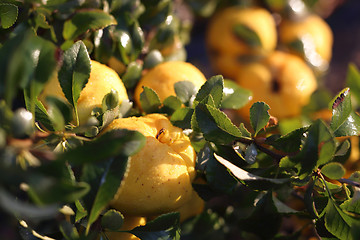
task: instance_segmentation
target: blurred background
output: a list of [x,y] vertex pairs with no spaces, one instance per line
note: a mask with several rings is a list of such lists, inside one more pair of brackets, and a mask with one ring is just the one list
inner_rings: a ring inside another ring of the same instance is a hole
[[[334,94],[343,89],[349,62],[355,63],[354,64],[359,67],[360,65],[360,0],[318,0],[318,7],[314,9],[319,15],[323,17],[330,26],[333,32],[334,37],[333,54],[329,69],[324,77],[325,85]],[[209,62],[206,51],[205,38],[204,38],[209,18],[196,17],[191,34],[191,41],[186,47],[188,57],[188,61],[193,63],[200,68],[207,77],[209,77],[215,74],[209,66]]]

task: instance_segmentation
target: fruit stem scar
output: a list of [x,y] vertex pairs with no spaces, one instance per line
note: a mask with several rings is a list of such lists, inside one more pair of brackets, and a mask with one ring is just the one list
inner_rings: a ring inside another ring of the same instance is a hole
[[280,90],[280,86],[279,82],[275,77],[273,80],[272,78],[271,85],[271,90],[275,93],[279,92]]
[[156,137],[156,139],[159,139],[160,135],[163,135],[161,134],[165,133],[166,129],[165,128],[161,128],[157,134]]

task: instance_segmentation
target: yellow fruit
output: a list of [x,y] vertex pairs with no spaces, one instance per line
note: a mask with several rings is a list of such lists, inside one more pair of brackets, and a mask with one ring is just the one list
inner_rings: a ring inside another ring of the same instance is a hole
[[[141,226],[146,224],[146,219],[142,217],[130,216],[125,216],[123,225],[120,230],[121,231],[126,231],[134,229],[136,227]],[[139,240],[139,238],[134,235],[130,233],[122,232],[106,232],[106,236],[107,236],[109,240]]]
[[198,90],[205,82],[207,80],[200,70],[193,65],[189,63],[180,61],[167,61],[159,64],[147,72],[140,80],[135,89],[134,96],[136,102],[140,107],[140,95],[143,90],[143,86],[149,87],[155,91],[158,95],[161,101],[171,95],[175,96],[174,83],[181,81],[189,81],[193,83]]
[[317,89],[317,81],[312,71],[301,58],[294,55],[278,51],[276,51],[268,57],[265,61],[251,64],[241,70],[236,80],[239,85],[252,91],[253,97],[249,104],[238,111],[245,118],[249,118],[249,109],[254,102],[263,101],[270,106],[270,114],[280,119],[297,116],[301,113],[302,107],[308,103],[311,95]]
[[199,197],[197,193],[193,190],[192,196],[189,202],[180,207],[177,211],[180,213],[180,222],[182,222],[201,213],[204,209],[205,203],[203,199]]
[[[88,119],[91,115],[91,111],[96,107],[101,107],[102,103],[103,97],[111,91],[112,89],[117,91],[120,103],[124,100],[128,98],[127,92],[125,87],[123,83],[116,72],[110,68],[96,61],[92,60],[91,63],[91,71],[90,76],[88,82],[82,90],[79,98],[77,103],[77,107],[79,120],[79,125],[85,124]],[[43,91],[38,98],[46,107],[46,96],[55,96],[61,98],[66,101],[64,93],[63,93],[59,82],[57,76],[51,79],[45,86]]]
[[190,200],[192,196],[192,182],[195,176],[195,162],[196,154],[192,147],[189,139],[180,128],[173,126],[169,120],[163,115],[159,114],[151,114],[141,117],[136,117],[117,119],[112,122],[103,132],[115,129],[123,128],[140,131],[146,138],[146,144],[139,152],[130,158],[130,167],[122,185],[119,189],[114,199],[110,204],[114,208],[127,215],[146,216],[158,215],[176,210]]
[[[262,8],[250,8],[233,7],[224,9],[220,12],[211,20],[207,30],[206,41],[211,63],[216,72],[222,74],[226,77],[233,79],[236,77],[238,70],[245,64],[240,60],[244,57],[257,58],[261,55],[265,54],[274,50],[277,43],[277,34],[275,22],[271,14],[266,10]],[[262,45],[257,47],[252,47],[235,35],[234,27],[239,24],[244,25],[257,34]]]
[[[307,61],[316,68],[320,70],[326,70],[330,61],[332,56],[333,36],[332,31],[330,27],[322,18],[314,14],[298,20],[283,20],[279,27],[279,37],[280,41],[288,46],[296,41],[302,40],[304,45],[305,55],[305,60]],[[304,55],[293,47],[290,46],[291,52],[301,56]]]

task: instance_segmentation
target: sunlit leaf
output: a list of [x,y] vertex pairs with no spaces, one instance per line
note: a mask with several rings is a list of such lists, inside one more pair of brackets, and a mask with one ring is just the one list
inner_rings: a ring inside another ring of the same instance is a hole
[[244,106],[251,100],[252,96],[252,95],[251,91],[240,87],[240,86],[233,81],[229,80],[225,80],[224,82],[223,97],[221,105],[221,108],[232,109],[238,109]]
[[189,103],[191,99],[197,92],[197,90],[195,86],[192,82],[188,81],[179,81],[174,84],[174,88],[176,95],[181,101],[182,103],[187,104]]
[[208,141],[212,141],[216,143],[222,144],[226,144],[232,142],[237,138],[242,136],[240,131],[223,112],[216,108],[211,106],[200,103],[195,108],[196,121],[200,129],[204,136]]
[[158,112],[161,105],[161,102],[159,97],[156,92],[152,89],[148,87],[143,87],[143,92],[141,92],[140,97],[140,101],[142,109],[147,113],[151,113]]
[[176,240],[180,239],[180,230],[179,226],[180,216],[178,212],[170,213],[161,215],[143,226],[139,226],[129,231],[131,233],[142,239],[156,240],[161,239],[167,239]]
[[114,17],[104,11],[97,9],[91,10],[85,10],[77,12],[71,19],[65,22],[63,30],[63,36],[65,40],[74,39],[80,35],[80,34],[84,33],[89,30],[95,30],[106,27],[110,25],[113,25],[117,23]]
[[344,136],[348,136],[359,135],[360,129],[360,117],[352,108],[350,92],[350,88],[346,88],[339,93],[334,99],[332,107],[332,112],[333,114],[330,126],[334,133],[336,137]]
[[346,171],[344,167],[340,163],[336,162],[332,162],[325,165],[321,168],[321,173],[325,175],[327,177],[331,179],[338,179],[342,178],[345,174]]
[[290,180],[288,179],[280,179],[270,178],[266,178],[259,176],[255,175],[244,170],[238,167],[227,160],[218,155],[214,154],[215,158],[223,165],[228,168],[231,173],[237,178],[240,180],[245,181],[266,181],[277,184],[282,184]]
[[77,115],[77,102],[80,96],[80,93],[87,83],[90,76],[91,66],[90,58],[87,51],[86,47],[82,41],[78,41],[70,48],[64,52],[63,63],[59,71],[58,76],[59,81],[63,92],[69,103],[73,106],[75,110],[75,114]]
[[217,75],[212,77],[205,82],[202,86],[198,92],[196,96],[195,101],[200,102],[204,100],[209,95],[211,95],[214,101],[215,107],[219,107],[221,103],[223,95],[224,81],[222,76],[221,75]]
[[250,122],[253,129],[254,129],[255,135],[256,136],[258,132],[266,126],[270,118],[270,113],[269,115],[268,111],[270,108],[266,103],[262,102],[257,102],[253,104],[250,109]]
[[17,20],[18,14],[18,8],[16,5],[7,3],[1,3],[0,6],[0,21],[2,28],[6,29],[7,28],[11,27],[15,22]]
[[102,216],[101,220],[101,224],[103,228],[115,231],[121,228],[124,222],[124,217],[120,212],[115,210],[116,209],[110,209]]
[[338,206],[336,204],[332,199],[329,199],[328,202],[327,206],[325,210],[325,225],[328,231],[340,239],[345,239],[352,240],[353,238],[352,239],[351,229],[352,225],[359,222],[359,220],[347,214]]

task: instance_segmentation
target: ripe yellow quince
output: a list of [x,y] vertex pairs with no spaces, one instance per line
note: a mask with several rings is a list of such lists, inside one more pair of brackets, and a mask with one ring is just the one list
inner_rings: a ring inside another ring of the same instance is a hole
[[[333,34],[329,25],[320,16],[313,14],[296,20],[284,19],[279,26],[279,40],[289,48],[291,53],[297,54],[302,57],[316,69],[323,71],[327,70],[330,61],[332,56]],[[296,41],[301,41],[303,46],[301,50],[296,48]]]
[[[81,92],[77,103],[77,107],[79,120],[79,125],[85,124],[91,115],[92,110],[96,107],[101,107],[103,98],[105,95],[111,92],[111,90],[115,90],[118,95],[120,103],[124,100],[128,98],[127,92],[125,87],[122,81],[116,72],[112,69],[107,66],[96,61],[92,60],[91,63],[91,69],[90,76],[87,83]],[[45,86],[42,92],[37,98],[46,106],[46,96],[55,96],[60,98],[65,101],[67,101],[61,87],[58,78],[56,73],[55,76],[49,80]]]
[[205,83],[206,79],[202,72],[200,70],[190,63],[185,62],[181,61],[167,61],[157,65],[153,68],[148,71],[140,80],[135,89],[134,96],[135,101],[140,107],[140,95],[143,90],[143,86],[149,87],[155,91],[158,95],[161,101],[162,101],[169,96],[176,95],[174,88],[174,84],[180,81],[189,81],[193,83],[196,89],[198,89]]
[[[256,59],[274,50],[277,43],[277,32],[275,22],[270,12],[262,8],[252,8],[228,7],[216,14],[209,24],[207,30],[206,41],[211,63],[214,70],[218,73],[232,79],[236,77],[238,71],[247,61]],[[236,29],[237,25],[244,26],[257,35],[260,42],[260,44],[253,42],[246,42],[236,34]]]
[[239,110],[240,115],[247,119],[249,116],[249,110],[253,103],[260,101],[267,103],[270,107],[269,113],[279,119],[298,116],[301,112],[303,106],[309,102],[311,94],[317,89],[317,81],[312,70],[308,66],[302,59],[294,55],[283,52],[276,51],[263,61],[262,62],[250,64],[242,69],[235,80],[241,86],[252,91],[253,95],[252,100],[244,107]]
[[127,215],[140,216],[154,216],[173,211],[181,207],[191,199],[193,193],[192,182],[195,177],[195,164],[196,154],[191,144],[189,139],[180,128],[173,126],[169,120],[163,115],[159,114],[150,114],[145,116],[116,119],[108,126],[104,130],[104,132],[122,128],[140,131],[146,138],[146,144],[138,153],[130,157],[129,168],[123,182],[110,206]]

